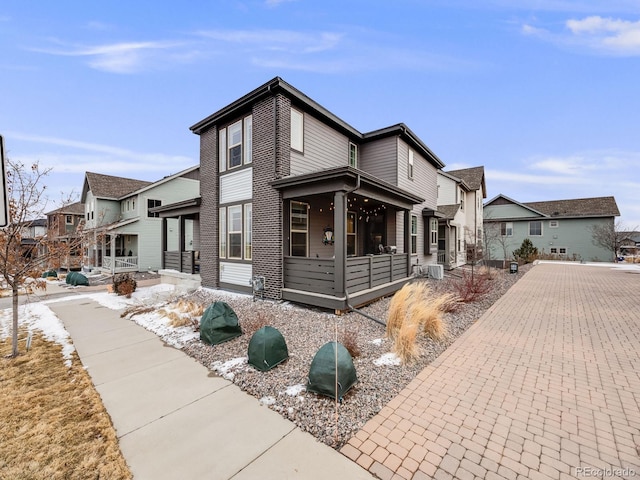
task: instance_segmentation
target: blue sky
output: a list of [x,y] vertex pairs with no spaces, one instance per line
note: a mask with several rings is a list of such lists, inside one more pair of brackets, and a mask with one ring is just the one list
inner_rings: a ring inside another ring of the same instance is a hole
[[147,0],[101,2],[4,0],[0,9],[0,131],[11,159],[53,168],[47,180],[52,209],[64,194],[81,191],[85,170],[153,181],[198,163],[199,139],[188,127],[272,78],[280,76],[363,133],[403,121],[447,164],[445,170],[485,165],[489,200],[500,193],[522,202],[615,195],[626,227],[640,227],[640,3],[636,0],[475,0],[317,1],[288,0],[160,2]]

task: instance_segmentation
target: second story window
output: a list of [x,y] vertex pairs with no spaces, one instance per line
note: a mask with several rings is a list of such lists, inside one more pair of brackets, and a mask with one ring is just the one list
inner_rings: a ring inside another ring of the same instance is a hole
[[162,204],[161,200],[159,200],[147,199],[148,217],[151,218],[157,218],[159,217],[159,213],[153,213],[149,211],[149,209],[161,206]]
[[349,166],[350,166],[354,168],[358,168],[358,149],[357,145],[353,143],[349,143]]
[[291,148],[298,151],[303,152],[304,144],[304,118],[303,113],[292,108],[291,111]]
[[410,149],[409,148],[408,155],[408,163],[407,168],[408,176],[409,180],[414,178],[414,152]]
[[503,236],[509,236],[507,237],[513,236],[513,223],[511,222],[501,222],[500,227],[500,235]]
[[68,225],[73,225],[73,216],[71,215],[66,215],[65,218],[65,224]]
[[461,211],[464,211],[464,207],[465,207],[464,203],[465,198],[465,194],[463,190],[460,190],[460,207]]
[[540,221],[530,221],[529,224],[529,235],[532,236],[542,236],[542,222]]
[[252,117],[248,116],[243,119],[239,120],[228,126],[219,130],[218,135],[219,172],[241,166],[243,163],[248,164],[252,162]]

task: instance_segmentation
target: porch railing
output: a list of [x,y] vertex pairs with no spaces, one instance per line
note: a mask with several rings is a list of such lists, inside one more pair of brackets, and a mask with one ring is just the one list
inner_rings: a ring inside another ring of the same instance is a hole
[[104,256],[102,259],[102,268],[108,269],[116,272],[131,271],[138,271],[138,256],[130,256],[112,257]]
[[[346,288],[350,294],[380,286],[409,276],[407,254],[390,254],[347,258],[346,271]],[[334,259],[329,259],[302,257],[284,257],[284,286],[287,288],[315,293],[330,295],[335,295],[335,272]]]
[[438,250],[437,257],[437,263],[440,264],[445,264],[446,260],[446,251],[442,250]]
[[194,274],[199,272],[199,263],[197,253],[196,251],[186,251],[182,252],[176,251],[164,251],[164,268],[178,271],[184,273]]

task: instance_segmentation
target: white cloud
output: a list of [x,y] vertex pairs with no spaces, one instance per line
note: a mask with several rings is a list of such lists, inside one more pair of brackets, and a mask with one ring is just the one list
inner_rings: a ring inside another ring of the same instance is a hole
[[61,46],[42,48],[29,48],[30,51],[58,56],[79,57],[87,57],[89,67],[113,73],[135,73],[150,68],[157,68],[163,65],[162,59],[171,53],[174,60],[181,57],[174,52],[186,46],[184,42],[158,41],[147,41],[143,42],[124,42],[90,46],[78,45],[66,45],[55,42]]
[[296,0],[265,0],[265,5],[272,8],[277,7],[283,4],[298,1]]
[[640,21],[633,21],[595,16],[591,16],[580,19],[568,19],[565,24],[566,30],[561,32],[554,32],[526,24],[522,26],[522,34],[536,37],[564,47],[575,48],[604,55],[623,56],[635,56],[640,55]]

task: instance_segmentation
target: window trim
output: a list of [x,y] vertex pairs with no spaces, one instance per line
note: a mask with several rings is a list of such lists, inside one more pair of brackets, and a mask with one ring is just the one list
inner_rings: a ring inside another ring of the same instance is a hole
[[252,260],[252,203],[246,203],[243,207],[244,212],[243,225],[243,255],[245,260]]
[[358,168],[358,145],[352,142],[349,142],[349,166],[353,167],[354,168]]
[[158,200],[149,198],[147,198],[147,218],[159,218],[159,213],[153,213],[149,211],[152,208],[158,207],[162,206],[162,200]]
[[65,216],[65,225],[73,225],[74,223],[73,219],[73,215],[67,214]]
[[[236,205],[231,205],[227,207],[227,259],[241,260],[243,257],[243,207],[240,203]],[[239,256],[232,256],[232,249],[231,236],[234,235],[240,235],[239,246]],[[232,230],[232,225],[234,218],[232,214],[232,210],[238,210],[240,215],[239,230]]]
[[[500,236],[512,237],[513,235],[513,222],[500,222]],[[503,225],[504,227],[504,234],[503,231]]]
[[[539,237],[543,236],[543,224],[542,220],[536,220],[534,221],[529,221],[528,228],[529,236],[532,236]],[[537,234],[532,233],[532,224],[536,223],[540,225],[540,232],[541,233]]]
[[252,163],[252,114],[243,119],[243,138],[244,142],[243,149],[243,163],[246,165]]
[[414,178],[414,153],[412,149],[408,149],[408,158],[407,169],[408,179],[413,180]]
[[[227,169],[229,170],[237,168],[243,165],[243,120],[241,119],[227,126]],[[240,151],[238,158],[238,163],[232,166],[231,162],[233,157],[231,153],[232,149],[235,149],[239,147]],[[231,143],[232,135],[231,129],[239,129],[238,140],[236,143]]]
[[291,149],[303,153],[304,151],[304,113],[292,107],[290,110],[290,143]]
[[227,259],[227,218],[226,214],[227,208],[225,207],[219,207],[219,220],[218,218],[219,225],[219,258]]
[[417,254],[417,249],[418,227],[418,216],[414,214],[411,214],[410,234],[411,238],[411,254],[413,255]]
[[549,228],[558,228],[559,226],[559,221],[557,220],[549,220]]

